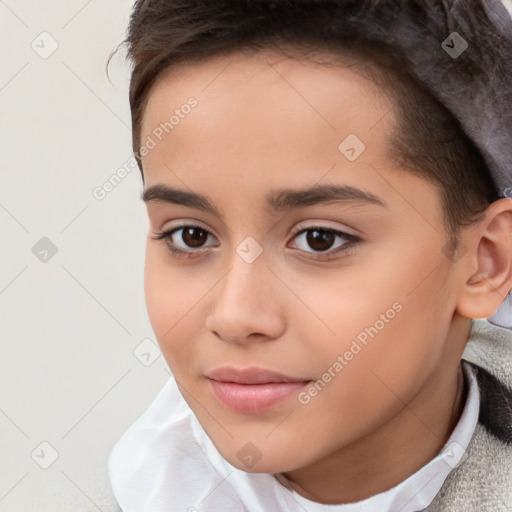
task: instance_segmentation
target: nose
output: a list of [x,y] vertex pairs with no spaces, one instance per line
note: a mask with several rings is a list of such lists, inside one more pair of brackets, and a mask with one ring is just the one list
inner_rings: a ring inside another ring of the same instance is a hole
[[229,343],[244,344],[257,341],[266,341],[278,338],[284,331],[286,327],[283,304],[279,302],[280,291],[279,286],[283,286],[271,271],[267,268],[265,259],[261,256],[251,263],[245,261],[235,253],[230,261],[230,269],[225,276],[212,292],[213,306],[206,320],[206,328],[221,340]]

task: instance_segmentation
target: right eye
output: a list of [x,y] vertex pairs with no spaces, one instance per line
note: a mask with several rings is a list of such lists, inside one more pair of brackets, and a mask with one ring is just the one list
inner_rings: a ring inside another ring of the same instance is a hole
[[[209,237],[213,237],[210,232],[199,226],[193,225],[182,225],[163,232],[158,232],[153,234],[153,239],[158,240],[164,240],[167,247],[172,254],[183,257],[188,257],[194,255],[200,255],[200,253],[204,253],[206,248],[211,247],[211,245],[203,247]],[[194,248],[200,250],[193,250]]]

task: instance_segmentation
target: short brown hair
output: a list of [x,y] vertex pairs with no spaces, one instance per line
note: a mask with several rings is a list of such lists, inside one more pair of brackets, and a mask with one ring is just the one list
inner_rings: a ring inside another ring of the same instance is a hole
[[[449,56],[443,53],[441,43],[455,28],[469,38],[478,32],[492,44],[493,32],[481,0],[476,0],[467,7],[470,22],[459,28],[450,16],[450,1],[410,0],[136,0],[131,15],[126,39],[120,44],[128,47],[127,55],[133,65],[130,86],[133,150],[143,177],[142,161],[139,154],[142,117],[151,88],[163,71],[183,62],[191,62],[236,51],[244,52],[270,48],[282,51],[288,46],[306,57],[315,50],[326,51],[333,56],[356,56],[354,70],[368,75],[385,92],[395,106],[396,125],[389,138],[389,151],[395,162],[406,170],[418,173],[438,186],[441,193],[446,227],[452,241],[461,226],[478,220],[486,206],[500,197],[481,154],[464,132],[455,117],[414,75],[407,49],[424,43],[426,36],[439,40],[439,54],[426,49],[421,55],[421,64],[435,76],[437,67],[452,65]],[[483,67],[478,54],[467,52],[458,58],[459,62],[452,72],[465,73],[468,80],[478,80]]]

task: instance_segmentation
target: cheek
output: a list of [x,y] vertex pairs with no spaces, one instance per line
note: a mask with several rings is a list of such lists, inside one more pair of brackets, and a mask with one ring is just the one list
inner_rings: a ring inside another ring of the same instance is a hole
[[[362,437],[392,418],[417,394],[437,363],[435,355],[429,355],[433,340],[428,338],[424,329],[419,329],[408,318],[407,306],[394,302],[390,308],[375,309],[383,318],[370,313],[358,310],[358,319],[350,313],[338,314],[338,323],[334,326],[338,335],[331,337],[335,342],[327,343],[327,336],[321,340],[321,361],[319,360],[320,344],[314,350],[310,348],[308,361],[316,366],[316,380],[300,398],[299,415],[301,426],[306,432],[317,432],[313,446],[322,449],[338,449],[340,443],[347,444]],[[322,418],[320,425],[317,418]]]
[[348,267],[325,276],[326,272],[297,281],[297,289],[302,289],[308,305],[318,318],[308,315],[308,321],[302,320],[301,339],[310,345],[306,348],[321,380],[329,381],[324,397],[326,401],[342,401],[351,410],[358,411],[362,417],[370,417],[374,407],[397,402],[392,390],[405,399],[414,395],[425,378],[441,360],[444,348],[444,342],[452,313],[447,305],[447,284],[446,269],[439,265],[440,257],[434,252],[412,251],[404,246],[393,251],[390,247],[357,269]]
[[144,278],[144,282],[146,305],[150,322],[165,359],[173,372],[177,370],[175,361],[179,360],[188,363],[192,356],[190,348],[192,344],[187,342],[192,335],[186,330],[192,325],[201,326],[200,319],[196,318],[198,309],[194,307],[200,300],[206,291],[197,279],[192,279],[188,274],[189,270],[172,266],[161,249],[148,242],[146,249],[146,256]]
[[144,278],[145,299],[149,317],[154,331],[159,341],[165,331],[171,328],[174,323],[176,294],[176,290],[173,290],[174,286],[169,278],[169,272],[161,257],[151,241],[146,243],[146,252]]
[[[436,295],[442,292],[442,283],[439,273],[433,272],[440,262],[430,255],[424,256],[422,252],[411,251],[410,247],[392,247],[372,248],[363,252],[343,267],[329,269],[323,268],[313,273],[296,272],[286,277],[287,282],[293,283],[293,288],[299,291],[307,309],[292,297],[297,321],[307,330],[301,338],[312,342],[311,350],[319,350],[319,342],[338,350],[348,350],[352,339],[358,338],[362,343],[374,338],[382,338],[386,332],[397,330],[424,329],[423,319],[431,316],[433,306],[437,312]],[[403,337],[394,340],[395,344],[399,343]]]

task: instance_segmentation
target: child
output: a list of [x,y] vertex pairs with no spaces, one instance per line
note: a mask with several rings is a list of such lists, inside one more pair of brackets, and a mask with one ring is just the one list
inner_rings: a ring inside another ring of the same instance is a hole
[[145,289],[150,322],[173,376],[145,412],[114,446],[108,463],[113,490],[123,511],[289,511],[328,512],[508,511],[512,510],[512,337],[505,308],[490,321],[512,286],[512,36],[512,22],[505,3],[494,0],[395,1],[389,0],[140,0],[135,3],[126,40],[133,65],[130,92],[135,156],[141,169],[150,226],[146,252]]

